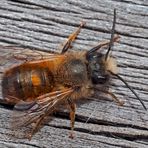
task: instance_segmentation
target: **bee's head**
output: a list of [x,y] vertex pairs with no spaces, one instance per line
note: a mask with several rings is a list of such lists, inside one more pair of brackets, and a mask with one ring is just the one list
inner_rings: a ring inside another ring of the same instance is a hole
[[117,73],[117,67],[116,60],[113,58],[109,56],[108,57],[105,61],[105,56],[101,53],[95,53],[97,52],[90,54],[87,58],[89,65],[88,63],[88,68],[89,74],[91,78],[93,84],[104,84],[108,82],[110,78],[110,72],[115,73]]
[[90,76],[91,79],[93,84],[95,85],[100,84],[104,84],[109,81],[110,77],[113,76],[114,76],[121,80],[133,93],[140,102],[146,111],[147,109],[143,102],[139,97],[137,94],[128,84],[121,76],[117,74],[117,65],[115,59],[111,57],[110,52],[113,46],[114,40],[115,42],[116,37],[114,37],[115,30],[116,16],[116,9],[114,9],[114,17],[112,29],[111,34],[111,38],[110,40],[108,49],[105,55],[102,54],[97,51],[103,46],[107,44],[103,43],[105,44],[101,44],[93,48],[86,53],[86,58],[88,61],[88,69]]
[[[119,36],[114,36],[115,31],[116,15],[116,11],[114,8],[114,17],[112,29],[111,34],[111,38],[109,42],[107,43],[103,43],[93,48],[87,52],[86,57],[88,61],[89,65],[88,67],[89,69],[91,79],[93,84],[105,84],[108,80],[109,82],[110,77],[112,73],[117,74],[117,65],[115,59],[111,57],[110,53],[112,46],[113,48],[113,43],[118,40]],[[97,51],[104,45],[109,45],[108,49],[106,53],[107,54],[103,54]]]

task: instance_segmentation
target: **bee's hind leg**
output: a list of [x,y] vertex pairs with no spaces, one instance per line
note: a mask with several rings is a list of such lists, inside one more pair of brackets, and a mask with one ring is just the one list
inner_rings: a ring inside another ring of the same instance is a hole
[[74,139],[72,138],[76,137],[74,135],[74,131],[72,130],[74,130],[75,116],[76,108],[76,104],[70,99],[68,99],[68,104],[70,109],[70,113],[71,127],[71,131],[69,137],[70,138]]

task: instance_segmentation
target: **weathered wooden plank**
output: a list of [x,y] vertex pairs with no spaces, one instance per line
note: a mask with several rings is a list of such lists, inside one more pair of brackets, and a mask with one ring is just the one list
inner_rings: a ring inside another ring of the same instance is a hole
[[[113,8],[117,8],[117,20],[116,31],[121,37],[121,41],[114,46],[113,55],[117,58],[119,67],[119,72],[135,90],[148,108],[148,80],[148,47],[148,20],[148,2],[143,0],[130,0],[124,1],[110,0],[100,1],[102,0],[92,1],[85,0],[81,1],[72,0],[62,1],[58,0],[54,1],[24,0],[0,0],[0,44],[15,44],[35,48],[39,50],[55,50],[60,53],[59,46],[67,37],[79,24],[83,19],[87,23],[74,44],[74,49],[84,50],[88,50],[98,43],[100,41],[110,38],[110,29],[112,24],[113,12]],[[123,83],[116,79],[111,84],[111,88],[117,96],[125,101],[125,105],[123,107],[119,107],[109,99],[100,97],[94,98],[86,103],[83,102],[78,105],[75,130],[76,130],[76,138],[72,140],[68,138],[69,128],[68,112],[62,111],[56,115],[55,119],[48,123],[35,135],[31,141],[17,139],[15,140],[8,139],[7,135],[10,131],[8,123],[10,115],[12,111],[2,107],[0,111],[0,147],[82,147],[148,147],[148,114],[142,107],[129,90],[125,87]],[[12,61],[6,60],[6,57],[10,55],[11,50],[1,49],[0,52],[0,62],[1,66],[0,69],[1,77],[4,70],[11,65],[13,65]],[[84,122],[90,117],[88,123]],[[1,58],[5,56],[5,60]]]

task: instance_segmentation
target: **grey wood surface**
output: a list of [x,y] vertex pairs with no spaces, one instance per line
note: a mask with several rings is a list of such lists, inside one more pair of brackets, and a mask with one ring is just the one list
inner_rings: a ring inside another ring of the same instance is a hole
[[[112,54],[117,58],[119,69],[119,73],[135,90],[148,108],[148,0],[128,0],[124,1],[116,0],[96,0],[92,1],[88,0],[55,0],[0,0],[0,45],[10,45],[15,44],[24,47],[30,47],[39,50],[47,51],[51,50],[59,52],[59,46],[67,37],[71,33],[75,30],[82,20],[87,23],[74,44],[73,43],[74,49],[81,50],[88,50],[101,41],[110,38],[110,29],[112,25],[113,13],[113,9],[117,8],[117,20],[116,31],[121,37],[120,42],[115,44]],[[112,90],[120,99],[124,100],[125,104],[123,107],[119,107],[110,99],[101,99],[100,97],[79,105],[77,109],[75,129],[76,137],[73,139],[68,138],[69,130],[69,117],[68,112],[60,111],[52,121],[48,123],[29,141],[25,139],[20,139],[12,140],[6,137],[10,132],[8,120],[12,110],[5,107],[1,106],[0,111],[0,147],[40,148],[60,147],[69,148],[73,147],[74,148],[92,148],[113,148],[117,147],[134,148],[148,148],[148,111],[144,110],[139,102],[131,92],[127,89],[123,83],[116,79],[115,78],[111,85]],[[10,49],[0,49],[0,77],[1,77],[5,68],[14,64],[9,61],[9,55],[12,54]],[[88,123],[85,123],[88,118],[90,118]],[[20,49],[22,53],[24,49]]]

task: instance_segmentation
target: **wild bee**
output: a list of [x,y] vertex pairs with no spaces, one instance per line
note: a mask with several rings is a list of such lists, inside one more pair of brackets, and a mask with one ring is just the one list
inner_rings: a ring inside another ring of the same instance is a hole
[[[111,40],[102,42],[88,51],[82,51],[78,52],[72,51],[68,51],[72,43],[80,32],[81,28],[86,24],[82,22],[76,31],[70,35],[68,39],[63,46],[61,53],[54,53],[50,55],[48,59],[43,59],[37,60],[27,61],[22,64],[16,66],[4,72],[2,83],[2,88],[3,98],[0,103],[2,103],[14,105],[14,110],[19,114],[15,118],[13,125],[17,128],[28,127],[26,126],[32,125],[31,133],[29,135],[29,140],[37,132],[45,118],[50,115],[59,108],[60,104],[68,105],[70,109],[71,129],[71,137],[73,137],[74,124],[75,120],[76,100],[85,98],[93,96],[95,91],[98,91],[102,93],[109,94],[119,105],[123,105],[123,102],[118,99],[114,94],[109,91],[108,87],[104,89],[112,77],[112,76],[116,77],[122,81],[133,93],[143,106],[145,110],[146,109],[145,105],[135,92],[127,83],[117,72],[117,67],[116,60],[111,56],[110,52],[113,46],[113,43],[118,41],[119,37],[118,35],[114,35],[115,33],[116,15],[116,10],[114,10],[114,16],[112,29],[111,36]],[[106,54],[99,52],[99,49],[106,46],[108,47]]]

